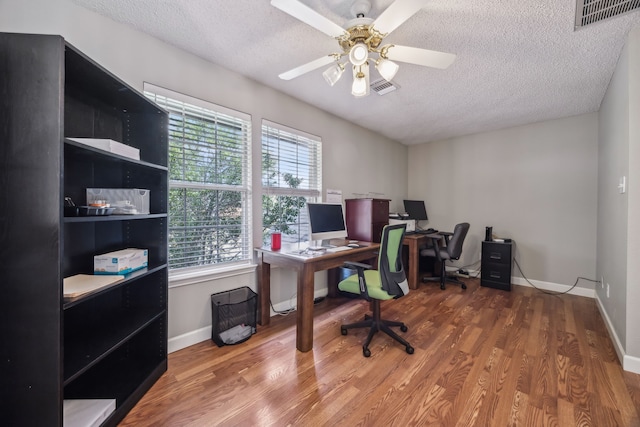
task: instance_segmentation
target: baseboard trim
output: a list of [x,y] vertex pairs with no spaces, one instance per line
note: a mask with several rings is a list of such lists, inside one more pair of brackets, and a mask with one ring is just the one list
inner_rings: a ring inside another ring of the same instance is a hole
[[592,298],[594,298],[596,294],[594,289],[590,289],[576,286],[572,290],[570,286],[556,283],[533,280],[528,281],[520,277],[512,277],[511,282],[517,285],[529,287],[535,287],[539,289],[555,292],[566,293],[573,295],[582,296]]
[[[297,300],[294,295],[290,300],[281,302],[274,305],[270,312],[271,317],[278,315],[274,310],[284,312],[290,310],[295,310],[297,306]],[[314,298],[326,297],[328,293],[328,288],[323,288],[314,290]]]
[[[512,276],[511,279],[511,283],[515,285],[530,287],[535,287],[543,290],[562,293],[567,291],[568,294],[593,298],[596,296],[595,289],[590,289],[576,286],[572,290],[570,286],[551,282],[547,282],[535,280],[529,280],[529,282],[523,278]],[[476,270],[468,270],[470,277],[480,278],[480,271]]]
[[625,354],[625,350],[619,339],[612,322],[607,313],[598,295],[596,293],[595,298],[597,307],[603,318],[612,341],[619,360],[624,370],[633,373],[640,374],[640,358],[631,356]]
[[640,374],[640,358],[631,356],[625,355],[623,359],[623,369],[626,371],[638,374]]
[[[168,353],[171,353],[199,343],[211,339],[212,326],[208,326],[174,337],[168,339]],[[279,311],[285,311],[291,309],[292,305],[290,301],[284,301],[274,305],[274,308]],[[314,298],[326,297],[328,292],[327,288],[322,288],[314,291]],[[270,313],[270,317],[277,315],[272,309]],[[295,309],[295,300],[293,303]]]
[[171,353],[199,343],[207,340],[211,338],[212,326],[208,326],[168,339],[168,353]]

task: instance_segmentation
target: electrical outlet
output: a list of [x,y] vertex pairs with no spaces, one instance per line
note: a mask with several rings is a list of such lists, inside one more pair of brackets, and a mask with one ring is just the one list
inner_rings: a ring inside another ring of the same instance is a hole
[[620,194],[624,194],[626,191],[626,176],[622,176],[619,181],[618,190]]
[[608,299],[610,295],[610,287],[609,283],[607,283],[606,290],[606,295]]

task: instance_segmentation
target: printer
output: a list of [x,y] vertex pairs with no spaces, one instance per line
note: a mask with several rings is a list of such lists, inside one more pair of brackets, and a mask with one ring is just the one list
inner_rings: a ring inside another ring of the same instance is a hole
[[389,219],[389,225],[402,224],[406,224],[406,232],[415,232],[416,228],[416,220],[410,219],[404,219],[400,216],[399,215],[397,216],[390,216]]

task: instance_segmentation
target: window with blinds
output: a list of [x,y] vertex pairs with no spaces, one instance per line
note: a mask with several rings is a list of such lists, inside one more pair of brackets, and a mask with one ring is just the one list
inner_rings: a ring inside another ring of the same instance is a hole
[[250,163],[251,119],[249,115],[145,83],[144,87],[145,95],[169,112],[169,269],[197,268],[249,261],[251,254],[251,194]]
[[308,216],[306,206],[307,201],[320,201],[322,181],[322,146],[320,138],[264,119],[262,125],[262,167],[263,239],[266,244],[271,232],[278,231],[282,233],[282,241],[293,243],[310,240]]

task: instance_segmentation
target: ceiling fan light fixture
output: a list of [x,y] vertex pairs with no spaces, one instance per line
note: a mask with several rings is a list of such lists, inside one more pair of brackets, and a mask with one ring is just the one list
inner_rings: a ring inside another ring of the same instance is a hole
[[323,72],[323,76],[324,78],[330,86],[334,86],[335,84],[341,77],[344,72],[344,65],[340,63],[336,63]]
[[363,97],[369,95],[369,72],[368,65],[364,66],[353,66],[353,74],[352,95],[355,97]]
[[376,68],[379,73],[386,81],[391,81],[396,74],[399,69],[399,65],[394,62],[384,58],[380,57],[376,62]]
[[349,53],[349,59],[351,63],[355,66],[360,66],[366,62],[368,58],[368,48],[366,44],[361,42],[357,42],[351,49]]

